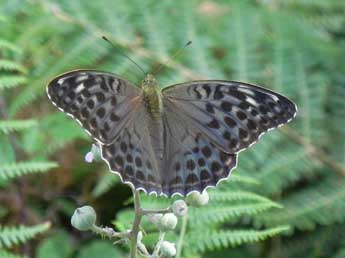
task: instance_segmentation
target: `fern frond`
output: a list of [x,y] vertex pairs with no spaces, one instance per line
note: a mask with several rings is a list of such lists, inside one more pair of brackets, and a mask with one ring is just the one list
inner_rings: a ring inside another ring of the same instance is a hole
[[224,41],[228,42],[232,50],[227,52],[227,64],[233,70],[235,77],[234,79],[242,81],[249,81],[255,78],[260,78],[260,74],[262,71],[259,65],[259,59],[260,55],[257,49],[259,46],[263,31],[262,20],[260,13],[254,11],[251,6],[246,4],[242,1],[234,4],[231,15],[233,18],[227,22],[229,22],[226,28],[229,32],[224,34]]
[[[62,69],[67,66],[71,69],[77,64],[80,66],[82,63],[89,64],[96,60],[102,56],[106,50],[106,48],[100,48],[99,42],[97,40],[98,38],[93,35],[89,33],[85,33],[80,35],[69,42],[69,55],[66,55],[61,58],[57,59],[50,59],[51,64],[46,64],[50,66],[48,71],[44,71],[41,77],[30,80],[31,87],[23,89],[10,105],[9,110],[10,115],[14,115],[17,111],[25,106],[30,103],[34,102],[39,97],[46,94],[44,88],[46,85],[56,74],[61,73]],[[90,55],[83,55],[87,52]]]
[[273,206],[271,207],[283,208],[280,205],[263,196],[251,192],[241,191],[232,191],[228,190],[227,192],[221,191],[217,191],[210,193],[210,197],[213,203],[214,202],[235,201],[246,201],[244,200],[251,201],[255,201],[269,203]]
[[260,221],[262,221],[267,225],[276,225],[286,223],[303,230],[310,230],[315,228],[316,224],[327,225],[333,223],[345,221],[345,196],[344,179],[333,175],[333,176],[323,180],[318,184],[309,187],[300,192],[297,192],[286,198],[282,202],[285,208],[280,211],[273,211],[259,215],[258,217]]
[[27,72],[26,68],[22,65],[18,63],[11,60],[1,59],[0,60],[0,70],[14,72],[20,72],[26,74],[24,73],[28,73]]
[[236,246],[245,243],[251,243],[261,241],[274,236],[280,234],[289,230],[289,226],[280,226],[272,228],[263,230],[238,230],[220,231],[216,231],[198,230],[198,232],[193,232],[192,238],[188,238],[188,247],[195,252],[204,252],[207,250],[212,250]]
[[0,50],[9,50],[18,54],[22,53],[21,52],[21,49],[17,47],[17,46],[10,42],[0,38]]
[[37,173],[41,173],[46,172],[51,169],[57,167],[57,163],[48,161],[25,161],[27,162],[22,162],[7,164],[1,164],[0,167],[0,177],[6,180],[21,176],[28,174]]
[[12,227],[0,226],[0,248],[4,247],[9,248],[15,245],[22,243],[24,243],[42,233],[46,231],[50,228],[51,224],[50,222],[45,222],[47,223],[40,224],[33,226],[26,226],[22,225],[14,227]]
[[[140,0],[136,2],[140,11],[142,27],[146,35],[149,35],[148,40],[149,48],[154,49],[156,53],[164,59],[169,58],[168,49],[171,43],[171,35],[167,34],[166,31],[158,29],[159,26],[164,26],[164,23],[168,20],[159,16],[164,16],[164,12],[162,9],[166,9],[164,5],[160,5],[159,10],[156,5],[151,2],[153,1],[140,1]],[[158,15],[151,15],[155,13]]]
[[19,131],[27,129],[36,125],[37,125],[37,121],[32,119],[28,120],[14,120],[0,121],[0,131],[6,134],[10,133],[14,131]]
[[[232,182],[248,184],[253,185],[259,185],[260,183],[261,182],[251,177],[243,175],[236,174],[232,174],[228,182]],[[224,182],[223,185],[227,182]]]
[[9,88],[13,88],[23,84],[27,82],[27,78],[25,76],[15,75],[3,75],[5,76],[0,76],[0,90],[3,90]]
[[27,256],[23,256],[10,253],[4,250],[0,250],[0,257],[3,258],[28,258]]
[[287,258],[306,257],[316,257],[315,253],[333,253],[339,246],[338,240],[344,239],[345,235],[345,224],[335,224],[328,226],[323,227],[319,227],[314,231],[309,231],[299,232],[296,236],[284,239],[284,244],[281,249],[281,257]]
[[224,205],[220,204],[218,205],[214,205],[211,207],[203,207],[196,210],[191,211],[191,213],[196,212],[191,216],[195,217],[191,223],[196,224],[196,226],[200,226],[201,224],[212,223],[219,223],[231,220],[242,215],[255,215],[269,209],[274,208],[280,208],[281,206],[271,201],[265,201],[263,202],[255,203],[237,204],[235,203],[231,205]]

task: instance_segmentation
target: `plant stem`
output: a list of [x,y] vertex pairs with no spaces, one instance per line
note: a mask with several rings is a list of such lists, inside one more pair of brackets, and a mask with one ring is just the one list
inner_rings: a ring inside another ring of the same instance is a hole
[[155,214],[159,213],[163,214],[168,213],[172,211],[170,207],[169,208],[161,209],[146,209],[142,208],[142,214],[144,215],[151,214]]
[[156,246],[152,254],[152,257],[158,257],[159,251],[160,251],[160,247],[163,241],[164,241],[165,233],[166,232],[160,231],[159,236],[159,238],[156,244]]
[[187,227],[188,219],[188,214],[187,214],[183,217],[182,221],[182,225],[180,233],[179,240],[177,244],[177,251],[176,258],[180,258],[181,257],[182,249],[183,242]]
[[139,191],[136,191],[133,187],[132,189],[134,200],[134,206],[135,216],[131,232],[131,242],[130,246],[131,258],[136,258],[137,252],[137,238],[139,230],[139,228],[142,216],[143,216],[142,210],[140,206],[140,200]]
[[130,237],[128,232],[116,232],[113,228],[107,227],[100,227],[96,225],[94,225],[92,229],[92,231],[103,236],[105,236],[109,238],[116,238],[114,237],[123,238],[128,238]]

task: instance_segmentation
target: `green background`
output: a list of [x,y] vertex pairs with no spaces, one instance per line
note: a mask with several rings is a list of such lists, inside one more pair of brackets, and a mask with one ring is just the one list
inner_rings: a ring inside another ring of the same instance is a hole
[[[131,191],[114,175],[109,173],[104,162],[84,163],[84,155],[89,151],[92,141],[76,123],[53,107],[46,96],[45,87],[50,80],[61,73],[74,69],[89,68],[116,73],[138,84],[143,78],[142,73],[130,62],[100,38],[105,35],[143,67],[147,71],[151,71],[162,62],[168,66],[156,76],[162,87],[189,80],[202,79],[238,80],[261,85],[283,94],[295,101],[298,107],[297,117],[289,124],[264,136],[259,142],[239,155],[239,163],[231,180],[210,191],[210,203],[204,207],[190,209],[181,257],[314,258],[324,257],[345,258],[345,61],[345,5],[345,1],[303,0],[169,1],[129,1],[121,0],[75,1],[0,0],[0,257],[55,257],[63,258],[116,257],[128,257],[128,250],[126,246],[112,244],[88,232],[78,232],[70,227],[70,217],[77,206],[88,204],[95,207],[100,225],[115,225],[118,230],[128,229],[132,220]],[[144,206],[166,206],[172,201],[164,198],[143,197]],[[158,234],[145,220],[144,227],[148,231],[144,241],[151,247]],[[171,60],[172,55],[189,40],[194,41],[180,56]],[[168,240],[177,241],[180,237],[180,220],[178,229],[168,235]]]

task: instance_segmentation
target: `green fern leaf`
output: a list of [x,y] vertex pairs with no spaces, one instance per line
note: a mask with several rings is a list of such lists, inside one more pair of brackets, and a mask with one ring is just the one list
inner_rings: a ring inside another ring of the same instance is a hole
[[14,227],[10,227],[0,226],[0,248],[1,248],[5,247],[10,248],[15,245],[22,243],[24,243],[38,235],[46,231],[50,228],[50,222],[45,222],[47,223],[40,224],[33,226],[26,226],[22,225]]
[[36,125],[37,125],[37,121],[32,119],[28,120],[16,120],[0,121],[0,131],[1,131],[6,134],[10,133],[14,131],[19,131],[27,129]]
[[22,162],[7,164],[1,164],[0,167],[0,177],[6,180],[22,176],[27,174],[38,173],[42,173],[47,171],[53,168],[57,167],[57,163],[48,161],[25,161],[27,162]]
[[25,67],[18,63],[10,60],[0,59],[0,70],[6,71],[15,72],[27,73],[27,71]]
[[251,192],[239,191],[230,191],[226,192],[222,191],[215,191],[210,194],[210,199],[211,197],[212,202],[235,201],[243,201],[245,200],[262,202],[269,203],[273,206],[272,207],[282,208],[283,207],[278,204],[274,202],[273,202],[269,199],[260,195]]
[[333,175],[320,183],[309,187],[298,193],[293,194],[281,202],[285,208],[279,211],[271,211],[257,216],[258,220],[264,222],[265,225],[276,225],[284,223],[288,223],[292,226],[294,226],[299,229],[308,230],[314,229],[317,224],[326,225],[337,222],[343,222],[345,219],[345,191],[344,182],[338,177]]
[[18,54],[22,53],[21,52],[20,48],[19,48],[12,43],[3,39],[0,38],[0,50],[9,50]]
[[235,182],[247,184],[256,185],[260,185],[260,181],[257,180],[251,177],[242,175],[231,175],[230,180],[226,182],[222,183],[223,184],[228,182],[231,183]]
[[187,243],[190,249],[196,252],[204,252],[207,250],[212,250],[224,248],[228,248],[230,246],[235,246],[240,245],[244,243],[251,243],[261,241],[274,236],[280,234],[289,230],[289,226],[278,226],[280,227],[271,228],[263,230],[240,230],[218,231],[203,231],[193,232],[193,238],[189,238]]
[[190,222],[198,227],[199,226],[206,223],[219,223],[231,220],[242,215],[255,215],[262,212],[272,208],[280,208],[281,206],[271,201],[266,202],[252,203],[247,203],[243,204],[243,203],[228,205],[218,204],[211,207],[202,207],[190,212],[196,212],[192,216],[194,219]]
[[23,84],[26,83],[27,79],[26,77],[18,75],[8,75],[4,76],[1,76],[0,79],[0,90],[3,90],[9,88],[13,88]]
[[27,256],[23,256],[10,253],[4,250],[0,250],[0,257],[3,258],[28,258]]

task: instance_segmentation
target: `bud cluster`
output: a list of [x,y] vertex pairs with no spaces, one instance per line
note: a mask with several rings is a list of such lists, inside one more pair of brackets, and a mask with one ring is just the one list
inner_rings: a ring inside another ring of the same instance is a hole
[[[186,197],[186,202],[183,200],[175,200],[169,209],[160,211],[160,210],[154,211],[147,211],[140,216],[146,215],[149,221],[159,229],[159,239],[152,254],[149,253],[142,241],[143,235],[142,231],[136,232],[137,236],[137,248],[140,254],[145,257],[155,258],[168,257],[174,257],[177,252],[175,244],[165,240],[164,239],[166,232],[175,230],[178,223],[178,218],[181,218],[187,215],[188,209],[187,204],[195,207],[199,207],[207,204],[209,200],[209,194],[205,190],[203,193],[193,192]],[[90,206],[84,206],[76,209],[71,219],[71,223],[73,227],[81,231],[85,231],[90,230],[101,235],[111,237],[120,237],[119,242],[125,242],[131,238],[131,231],[122,233],[116,232],[111,228],[106,227],[104,228],[96,226],[96,211]],[[99,150],[98,146],[93,145],[93,150],[88,153],[85,158],[92,162],[92,161]]]

